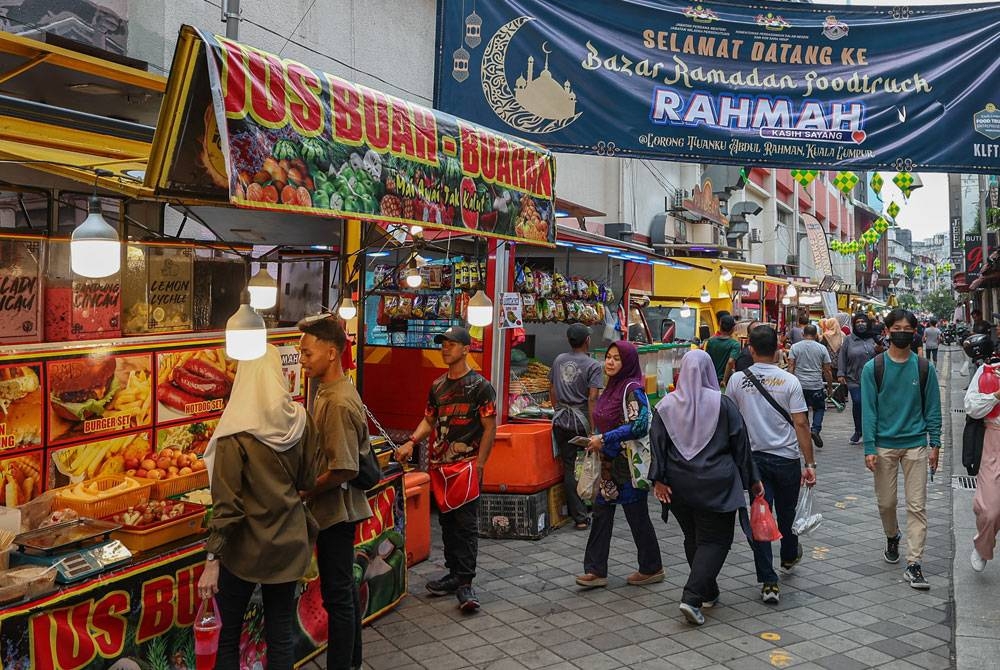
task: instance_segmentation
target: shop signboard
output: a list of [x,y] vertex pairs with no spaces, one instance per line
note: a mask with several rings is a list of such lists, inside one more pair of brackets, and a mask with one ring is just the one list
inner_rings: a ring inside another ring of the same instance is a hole
[[[193,625],[198,606],[197,583],[204,566],[205,550],[202,542],[134,564],[121,570],[64,589],[48,597],[0,609],[0,642],[3,668],[58,668],[62,670],[105,670],[109,668],[160,668],[176,670],[195,668]],[[354,574],[359,586],[365,622],[371,620],[397,604],[407,590],[404,538],[405,512],[402,475],[398,475],[381,483],[367,495],[375,516],[359,525],[356,539]],[[327,618],[320,593],[318,575],[313,567],[297,586],[292,637],[296,662],[302,662],[324,651],[327,640]],[[259,590],[252,600],[244,621],[240,655],[246,668],[264,665],[263,612]]]
[[[983,267],[983,260],[982,237],[980,233],[966,233],[964,237],[965,243],[965,261],[966,283],[970,284],[981,275]],[[998,247],[997,233],[988,233],[988,251],[991,255]]]
[[[172,77],[164,104],[185,121],[165,125],[153,146],[167,143],[166,135],[175,132],[177,151],[158,178],[153,170],[147,177],[161,191],[179,191],[223,198],[240,207],[331,217],[361,218],[389,225],[418,225],[550,246],[555,242],[554,159],[547,149],[314,69],[303,64],[185,26],[182,32],[173,71],[183,73]],[[180,68],[177,59],[190,59]]]
[[6,344],[39,341],[41,334],[41,279],[39,270],[42,245],[40,239],[20,238],[13,238],[0,239],[0,314],[0,343]]
[[667,0],[616,3],[612,12],[604,0],[499,0],[477,3],[443,0],[438,5],[435,107],[471,121],[541,143],[555,151],[688,162],[694,161],[790,168],[830,166],[848,169],[994,173],[1000,170],[1000,114],[994,81],[982,75],[1000,67],[1000,54],[983,46],[983,36],[1000,32],[1000,6],[941,3],[935,6],[836,6],[804,3]]
[[502,329],[506,329],[523,327],[523,304],[521,294],[514,292],[505,292],[502,296],[502,316],[500,326]]
[[40,447],[42,443],[43,409],[42,369],[40,364],[0,365],[0,452],[28,448]]
[[800,213],[800,219],[803,223],[816,268],[825,277],[833,274],[832,262],[830,254],[829,244],[822,223],[813,215],[806,213]]

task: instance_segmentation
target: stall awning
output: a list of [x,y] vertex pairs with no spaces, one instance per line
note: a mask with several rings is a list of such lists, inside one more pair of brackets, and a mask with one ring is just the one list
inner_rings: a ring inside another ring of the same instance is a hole
[[670,267],[685,268],[695,267],[687,258],[680,260],[673,258],[668,258],[655,253],[651,248],[638,244],[606,237],[598,234],[557,223],[557,246],[571,248],[584,249],[629,261]]
[[727,259],[706,258],[692,257],[684,257],[683,262],[699,267],[713,270],[718,269],[721,271],[721,267],[725,267],[735,276],[749,279],[757,275],[764,275],[767,268],[763,265],[742,261]]
[[6,33],[0,32],[0,82],[4,91],[0,96],[0,158],[22,164],[28,168],[86,184],[89,189],[95,185],[95,168],[107,170],[113,175],[96,179],[98,188],[131,196],[143,195],[142,181],[147,165],[155,120],[166,79],[130,65]]

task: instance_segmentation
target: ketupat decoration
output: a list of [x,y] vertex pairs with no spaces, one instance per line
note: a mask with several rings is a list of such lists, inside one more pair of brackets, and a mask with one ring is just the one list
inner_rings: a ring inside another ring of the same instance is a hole
[[857,254],[857,260],[863,265],[861,266],[866,266],[867,264],[867,255],[863,252]]
[[818,170],[791,169],[790,172],[791,177],[801,185],[801,186],[806,187],[820,174]]
[[874,172],[872,177],[870,181],[870,185],[873,191],[876,195],[881,201],[881,191],[884,185],[884,178],[878,172]]
[[873,266],[875,270],[880,270],[881,266],[881,259],[877,257],[876,257],[873,262]]
[[910,172],[904,171],[900,171],[894,176],[892,181],[900,190],[906,198],[909,198],[913,189],[914,183],[914,177]]
[[888,274],[889,272],[890,276],[894,276],[896,273],[897,265],[893,262],[889,262],[887,266]]
[[839,190],[846,195],[850,193],[860,180],[854,172],[848,171],[842,171],[837,173],[832,183]]
[[873,227],[879,235],[883,234],[887,231],[889,227],[889,222],[883,217],[878,217],[873,224],[872,228]]
[[891,218],[895,219],[899,213],[901,208],[895,201],[892,201],[886,210],[888,214],[889,214]]

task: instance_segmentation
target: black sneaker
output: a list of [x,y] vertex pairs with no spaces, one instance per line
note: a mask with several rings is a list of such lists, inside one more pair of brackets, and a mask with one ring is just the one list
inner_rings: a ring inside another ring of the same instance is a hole
[[781,561],[780,565],[782,569],[788,571],[795,567],[801,560],[803,556],[803,551],[801,541],[798,546],[797,555],[795,559],[790,561]]
[[466,584],[458,587],[456,593],[460,609],[464,612],[476,612],[480,607],[480,603],[471,584]]
[[899,544],[901,537],[901,533],[897,532],[895,536],[887,539],[886,546],[884,553],[884,560],[888,563],[894,564],[899,562]]
[[930,588],[930,585],[923,576],[920,564],[916,563],[909,563],[903,573],[906,580],[912,588],[920,590],[926,590]]
[[812,440],[814,444],[817,448],[823,448],[824,444],[823,440],[818,431],[812,431],[811,434]]
[[427,591],[436,596],[441,596],[448,595],[457,591],[460,585],[458,578],[453,575],[449,574],[437,580],[432,580],[426,583],[426,587]]
[[854,433],[851,437],[849,441],[850,445],[856,445],[860,444],[862,440],[862,436],[858,433]]
[[780,597],[780,591],[778,583],[765,583],[762,588],[761,595],[762,600],[764,603],[775,604],[779,603]]

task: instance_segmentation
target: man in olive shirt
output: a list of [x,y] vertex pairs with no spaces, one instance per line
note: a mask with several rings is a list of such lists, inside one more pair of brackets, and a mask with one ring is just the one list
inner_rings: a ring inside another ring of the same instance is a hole
[[354,578],[354,545],[356,524],[372,515],[365,492],[349,483],[358,475],[360,456],[371,448],[364,406],[351,380],[343,373],[341,355],[346,345],[346,333],[336,317],[327,315],[322,317],[302,320],[297,326],[303,333],[300,345],[300,361],[304,374],[320,383],[312,411],[326,459],[325,466],[319,467],[315,488],[302,494],[318,522],[320,530],[316,545],[323,603],[328,615],[328,645],[326,669],[349,670],[362,666],[361,601]]
[[[495,440],[496,430],[495,390],[484,377],[472,369],[467,360],[471,342],[470,334],[465,328],[454,326],[434,338],[441,347],[442,358],[449,371],[432,383],[424,418],[412,435],[395,453],[399,463],[406,463],[411,456],[415,444],[434,433],[429,449],[431,470],[459,461],[475,458],[480,481]],[[478,496],[458,507],[439,515],[444,547],[445,564],[449,571],[443,578],[429,581],[425,586],[432,595],[456,594],[462,612],[474,612],[479,609],[480,603],[472,586],[478,558]]]

